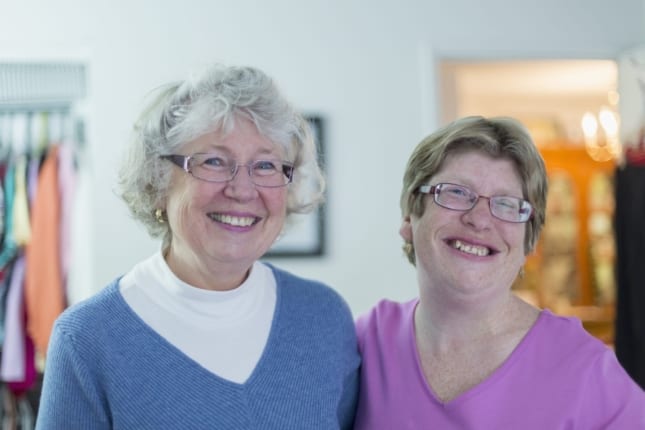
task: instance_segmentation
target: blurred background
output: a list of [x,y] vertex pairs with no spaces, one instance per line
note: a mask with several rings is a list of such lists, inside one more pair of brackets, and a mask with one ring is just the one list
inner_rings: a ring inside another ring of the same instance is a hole
[[645,1],[545,0],[539,2],[502,0],[295,1],[115,0],[109,2],[24,0],[1,4],[0,21],[0,144],[19,152],[62,141],[73,147],[75,174],[73,193],[66,194],[71,224],[63,237],[73,249],[64,275],[70,304],[89,296],[160,247],[129,216],[125,206],[114,194],[116,172],[134,120],[150,90],[213,62],[255,65],[273,76],[286,94],[317,126],[329,186],[325,208],[303,221],[267,259],[306,277],[318,278],[342,293],[357,316],[383,298],[405,300],[417,294],[415,274],[401,252],[399,195],[405,163],[413,148],[428,132],[457,117],[470,114],[516,116],[528,125],[547,162],[551,184],[547,223],[539,248],[527,265],[527,276],[515,287],[526,299],[560,313],[579,316],[591,332],[609,344],[614,344],[617,292],[616,200],[616,173],[638,158],[643,114],[642,86],[645,79]]

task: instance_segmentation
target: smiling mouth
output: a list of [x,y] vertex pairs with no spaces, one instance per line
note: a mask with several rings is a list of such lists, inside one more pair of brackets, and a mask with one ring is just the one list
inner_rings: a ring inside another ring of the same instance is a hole
[[478,256],[486,256],[492,254],[494,251],[487,247],[467,244],[459,240],[454,240],[449,243],[453,248],[465,253]]
[[237,227],[247,227],[252,225],[258,222],[260,218],[254,217],[239,217],[227,215],[213,213],[208,215],[210,218],[217,222]]

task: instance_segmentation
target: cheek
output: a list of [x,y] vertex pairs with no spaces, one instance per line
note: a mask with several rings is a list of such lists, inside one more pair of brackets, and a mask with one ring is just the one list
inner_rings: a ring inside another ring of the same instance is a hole
[[510,248],[517,254],[521,254],[522,258],[525,258],[526,253],[525,240],[526,237],[525,228],[517,228],[519,229],[506,230],[505,237]]
[[[530,253],[534,250],[528,247],[531,245],[526,242],[529,240],[530,234],[531,229],[527,226],[524,230],[523,244],[524,250],[525,255],[531,254]],[[535,247],[535,243],[532,245],[534,249]]]
[[270,213],[281,216],[286,216],[287,208],[287,191],[283,189],[274,189],[272,190],[267,190],[263,195],[263,200],[266,206]]
[[440,208],[435,205],[431,205],[426,207],[423,213],[420,217],[414,217],[411,223],[413,236],[417,236],[421,235],[425,237],[431,236],[445,225],[455,222],[454,217],[457,213]]
[[190,213],[191,208],[196,208],[200,206],[205,202],[209,201],[211,193],[207,191],[205,187],[191,186],[188,183],[171,188],[166,199],[168,212],[172,212],[179,216],[185,216]]

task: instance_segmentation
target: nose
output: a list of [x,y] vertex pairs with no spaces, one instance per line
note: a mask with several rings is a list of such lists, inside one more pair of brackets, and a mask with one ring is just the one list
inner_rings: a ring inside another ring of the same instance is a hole
[[256,186],[253,182],[250,173],[248,165],[239,164],[241,165],[237,165],[232,179],[226,183],[224,191],[226,196],[241,201],[251,200],[257,196],[257,190]]
[[478,229],[486,228],[491,223],[493,216],[490,210],[490,205],[489,198],[481,196],[480,195],[474,206],[469,210],[463,213],[462,218],[466,223]]

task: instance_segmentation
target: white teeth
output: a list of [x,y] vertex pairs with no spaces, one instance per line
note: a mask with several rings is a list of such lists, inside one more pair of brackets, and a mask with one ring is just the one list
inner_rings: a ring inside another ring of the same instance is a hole
[[479,256],[485,256],[489,254],[489,248],[485,247],[470,245],[465,244],[458,240],[454,240],[453,247],[463,252]]
[[255,219],[251,217],[235,217],[233,216],[216,214],[212,218],[216,221],[234,226],[238,226],[245,227],[252,225]]

